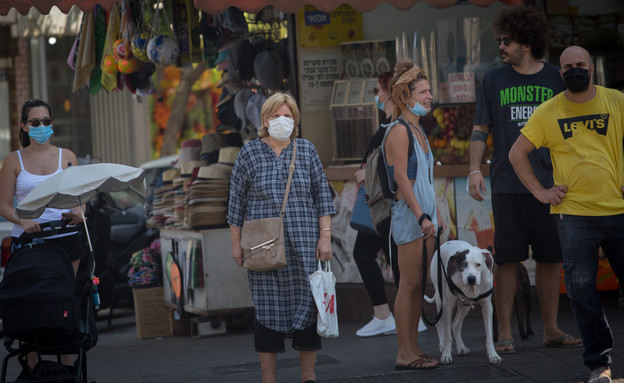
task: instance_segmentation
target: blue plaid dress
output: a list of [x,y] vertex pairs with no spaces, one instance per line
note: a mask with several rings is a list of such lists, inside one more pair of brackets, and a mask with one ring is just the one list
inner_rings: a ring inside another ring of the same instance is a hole
[[[317,269],[315,250],[319,234],[318,219],[323,216],[335,214],[333,201],[323,168],[315,148],[309,141],[297,138],[295,169],[292,180],[284,218],[284,231],[287,266],[276,270],[261,272],[248,271],[248,279],[255,307],[256,318],[260,324],[279,332],[290,333],[294,330],[302,330],[316,323],[317,311],[310,288],[308,276]],[[228,223],[233,226],[242,227],[245,218],[249,220],[279,216],[288,177],[288,167],[292,158],[292,144],[283,149],[279,158],[269,145],[259,139],[254,139],[243,146],[234,165],[231,178],[228,213]]]

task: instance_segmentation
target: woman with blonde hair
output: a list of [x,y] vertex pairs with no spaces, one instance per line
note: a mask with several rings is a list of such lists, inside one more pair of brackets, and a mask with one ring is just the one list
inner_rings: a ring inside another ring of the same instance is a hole
[[315,383],[315,363],[317,350],[321,348],[321,340],[317,333],[317,310],[310,288],[309,275],[317,270],[317,260],[329,261],[331,257],[331,217],[335,212],[332,198],[320,159],[314,147],[309,141],[297,138],[300,113],[293,96],[285,93],[276,93],[266,100],[261,109],[262,126],[258,130],[259,138],[250,141],[241,148],[232,172],[229,197],[228,220],[231,230],[232,256],[239,266],[243,266],[243,250],[241,244],[241,228],[245,221],[279,216],[286,187],[294,144],[296,144],[295,167],[284,216],[284,237],[287,265],[279,269],[267,271],[248,271],[248,279],[255,308],[254,345],[260,360],[263,383],[275,383],[277,354],[284,352],[284,337],[292,338],[292,347],[299,351],[302,383]]
[[398,347],[395,368],[399,370],[406,369],[430,369],[439,365],[436,360],[420,350],[417,343],[418,335],[418,325],[422,310],[423,291],[422,286],[423,257],[427,256],[429,261],[433,252],[434,240],[439,226],[443,232],[446,226],[436,207],[435,193],[433,185],[433,156],[426,136],[419,122],[420,118],[430,112],[433,98],[425,72],[408,60],[402,60],[397,63],[391,85],[392,98],[394,102],[393,122],[387,129],[383,144],[383,150],[389,175],[395,195],[392,211],[391,234],[398,247],[398,263],[401,276],[394,307]]

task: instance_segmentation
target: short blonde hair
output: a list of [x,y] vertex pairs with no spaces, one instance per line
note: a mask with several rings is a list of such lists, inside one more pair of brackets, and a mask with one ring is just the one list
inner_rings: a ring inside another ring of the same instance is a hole
[[294,121],[294,128],[291,135],[291,139],[298,136],[298,128],[300,120],[300,113],[294,97],[288,93],[283,93],[279,92],[274,94],[265,101],[261,109],[261,125],[258,131],[258,137],[268,137],[268,126],[265,126],[265,121],[269,119],[282,105],[286,104],[291,110]]

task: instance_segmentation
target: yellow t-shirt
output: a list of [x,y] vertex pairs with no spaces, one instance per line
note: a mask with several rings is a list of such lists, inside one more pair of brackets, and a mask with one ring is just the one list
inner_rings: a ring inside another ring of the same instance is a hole
[[563,92],[542,104],[536,109],[521,132],[538,148],[542,146],[549,147],[553,164],[553,176],[555,185],[567,185],[568,193],[560,205],[551,207],[551,213],[592,216],[624,214],[624,201],[620,187],[624,182],[624,92],[597,86],[597,93],[591,101],[584,103],[573,103],[566,98]]

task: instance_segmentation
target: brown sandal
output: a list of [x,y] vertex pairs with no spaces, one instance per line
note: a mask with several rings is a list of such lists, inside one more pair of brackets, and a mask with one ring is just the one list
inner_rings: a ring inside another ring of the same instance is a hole
[[395,370],[426,370],[436,368],[438,365],[436,360],[432,358],[425,354],[422,354],[419,358],[413,361],[407,365],[395,365]]

